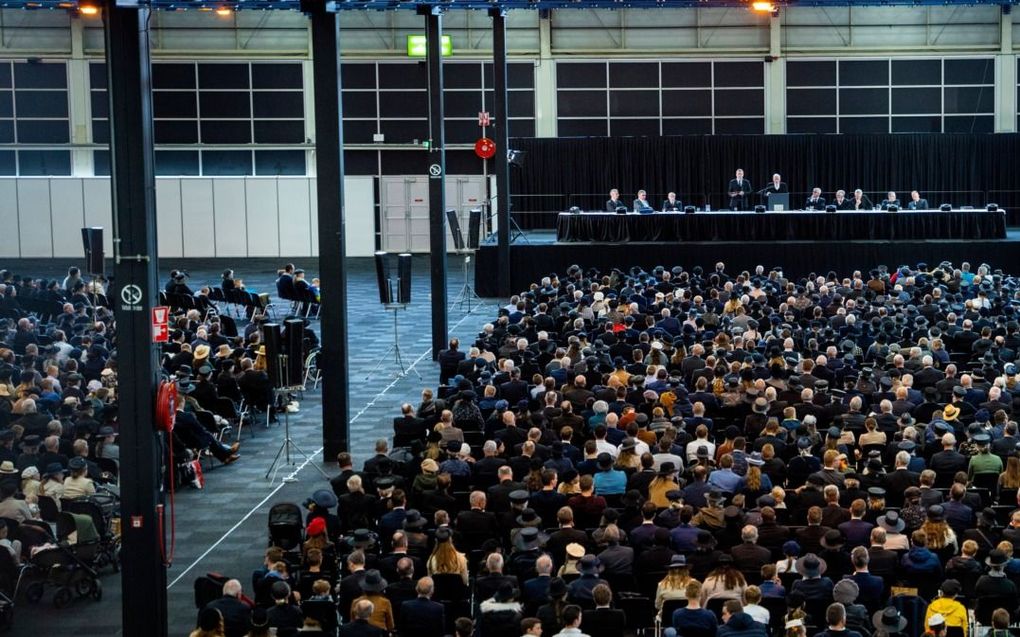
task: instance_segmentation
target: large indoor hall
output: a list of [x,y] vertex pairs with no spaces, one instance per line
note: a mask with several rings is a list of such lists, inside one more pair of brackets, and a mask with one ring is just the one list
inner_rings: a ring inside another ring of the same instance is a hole
[[998,637],[1020,634],[1020,34],[1013,0],[232,0],[32,0],[0,5],[0,632],[17,636],[194,637]]

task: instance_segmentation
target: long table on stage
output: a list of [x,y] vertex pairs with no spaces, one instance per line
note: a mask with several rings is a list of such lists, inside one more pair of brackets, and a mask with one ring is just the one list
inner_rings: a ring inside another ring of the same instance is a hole
[[1006,238],[1005,210],[993,211],[980,210],[867,212],[844,211],[832,213],[811,211],[755,212],[716,212],[633,214],[601,213],[559,213],[557,220],[557,242],[611,242],[762,241],[926,240],[931,239],[982,240]]

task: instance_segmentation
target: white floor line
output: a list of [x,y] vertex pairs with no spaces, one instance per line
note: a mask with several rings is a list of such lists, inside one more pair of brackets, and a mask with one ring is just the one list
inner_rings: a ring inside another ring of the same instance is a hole
[[[321,454],[324,448],[320,446],[317,450],[312,453],[291,473],[287,476],[261,501],[257,504],[205,551],[190,564],[166,586],[168,591],[181,580],[244,523],[271,499],[293,478],[312,461],[312,459]],[[383,396],[401,380],[404,376],[398,376],[393,381],[377,394],[351,419],[351,423],[355,422]],[[410,364],[407,371],[410,371],[426,357],[431,354],[433,348],[429,348]],[[450,329],[456,329],[471,315],[467,314]]]

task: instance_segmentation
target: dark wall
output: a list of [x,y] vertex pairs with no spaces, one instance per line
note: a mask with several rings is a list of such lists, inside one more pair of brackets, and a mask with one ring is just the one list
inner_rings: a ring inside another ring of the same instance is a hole
[[[918,189],[933,207],[945,202],[958,206],[982,206],[991,200],[1010,210],[1010,225],[1017,225],[1020,215],[1012,211],[1020,205],[1020,134],[878,134],[874,135],[763,135],[588,138],[551,139],[529,138],[512,140],[513,147],[527,152],[525,166],[511,169],[511,192],[515,212],[564,210],[575,205],[588,209],[601,209],[612,186],[621,190],[621,198],[629,204],[638,189],[645,189],[656,206],[670,189],[684,202],[701,207],[707,203],[717,210],[726,204],[725,190],[737,167],[742,167],[754,188],[760,188],[778,171],[795,195],[794,202],[818,185],[829,199],[836,189],[862,189],[875,199],[894,189],[902,201],[909,198],[910,189]],[[517,215],[522,227],[552,227],[550,215]]]

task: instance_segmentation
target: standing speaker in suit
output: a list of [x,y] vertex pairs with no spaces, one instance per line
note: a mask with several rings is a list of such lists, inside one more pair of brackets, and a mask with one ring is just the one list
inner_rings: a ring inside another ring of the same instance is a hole
[[744,171],[738,167],[735,173],[735,178],[731,180],[728,185],[727,191],[730,197],[729,206],[732,210],[748,210],[748,196],[752,189],[750,182],[744,178]]

